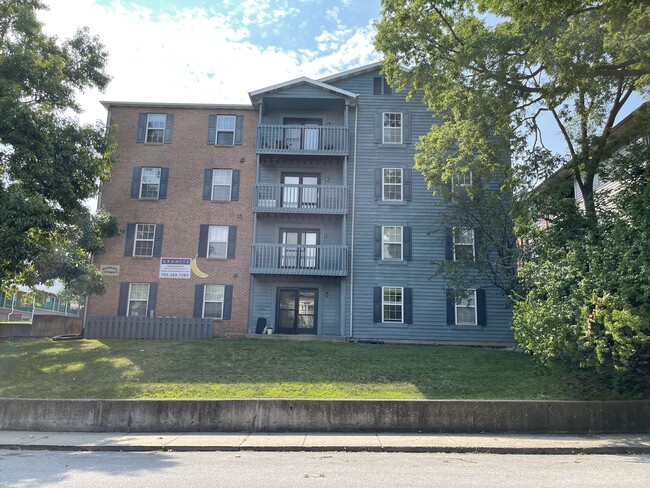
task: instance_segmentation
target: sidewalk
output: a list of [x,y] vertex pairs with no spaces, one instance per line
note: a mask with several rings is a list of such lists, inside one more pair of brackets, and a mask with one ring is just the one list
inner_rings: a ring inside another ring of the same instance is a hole
[[0,431],[0,449],[35,450],[106,451],[321,451],[426,452],[464,453],[473,452],[503,454],[629,454],[650,453],[650,434],[604,435],[579,436],[575,435],[459,434],[420,434],[374,433],[355,434],[335,433],[219,433],[210,432],[174,433],[115,433]]

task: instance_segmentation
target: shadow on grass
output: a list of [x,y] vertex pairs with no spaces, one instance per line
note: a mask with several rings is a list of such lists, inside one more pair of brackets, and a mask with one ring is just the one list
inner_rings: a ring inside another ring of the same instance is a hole
[[555,399],[570,400],[621,399],[625,397],[605,389],[585,374],[557,369],[546,370],[536,367],[527,356],[514,351],[467,347],[374,345],[350,343],[236,340],[195,341],[89,340],[59,343],[45,342],[0,345],[0,370],[10,373],[0,378],[0,397],[86,398],[316,398],[477,399]]

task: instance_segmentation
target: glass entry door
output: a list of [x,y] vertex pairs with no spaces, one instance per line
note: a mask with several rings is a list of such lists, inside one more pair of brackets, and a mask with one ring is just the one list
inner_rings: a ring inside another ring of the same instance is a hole
[[290,334],[316,334],[317,326],[317,290],[313,289],[285,288],[280,288],[278,291],[278,302],[276,323],[277,325],[277,333]]
[[282,199],[282,206],[286,208],[318,208],[318,193],[319,175],[282,175],[283,188]]

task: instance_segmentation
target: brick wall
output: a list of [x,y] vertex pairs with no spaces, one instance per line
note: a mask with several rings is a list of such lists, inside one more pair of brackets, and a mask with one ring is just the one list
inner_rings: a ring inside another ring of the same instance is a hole
[[[247,329],[249,286],[248,260],[253,228],[252,193],[255,181],[255,136],[257,112],[252,109],[221,107],[173,107],[121,106],[111,106],[111,124],[116,127],[119,161],[113,168],[111,180],[103,186],[101,202],[119,221],[122,236],[106,240],[106,254],[96,256],[95,263],[120,266],[119,276],[105,276],[109,290],[101,297],[91,296],[87,312],[91,316],[117,316],[120,282],[158,282],[158,293],[155,314],[161,316],[192,317],[194,304],[195,284],[214,284],[233,285],[232,320],[215,320],[215,336],[246,334]],[[164,224],[164,230],[161,257],[192,258],[197,254],[200,224],[237,226],[236,258],[222,260],[198,258],[198,267],[210,276],[202,280],[192,275],[190,279],[159,279],[160,257],[144,258],[124,256],[127,223],[147,223]],[[130,198],[133,170],[135,166],[168,167],[169,171],[167,198],[160,200],[142,200]],[[240,189],[238,201],[226,202],[203,201],[204,172],[206,168],[240,169]],[[171,144],[151,144],[135,143],[139,113],[174,113],[173,138]],[[243,144],[234,146],[207,145],[208,119],[210,114],[243,115]]]

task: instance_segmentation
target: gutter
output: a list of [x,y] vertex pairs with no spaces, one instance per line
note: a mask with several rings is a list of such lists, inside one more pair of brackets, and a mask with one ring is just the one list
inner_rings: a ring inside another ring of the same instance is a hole
[[353,338],[353,328],[354,288],[354,250],[355,228],[355,213],[356,191],[356,180],[357,158],[358,125],[358,118],[359,104],[357,103],[355,110],[354,138],[353,159],[353,171],[352,192],[353,196],[352,203],[351,230],[350,263],[350,327],[349,338]]

